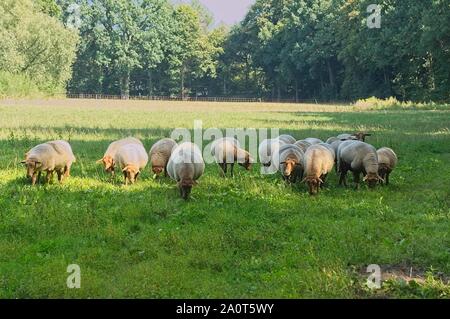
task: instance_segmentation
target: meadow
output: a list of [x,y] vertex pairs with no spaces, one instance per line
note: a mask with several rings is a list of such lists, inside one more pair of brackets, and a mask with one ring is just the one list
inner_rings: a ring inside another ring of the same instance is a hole
[[[432,110],[358,108],[348,105],[263,104],[73,100],[2,100],[0,104],[0,298],[380,298],[450,298],[450,109],[444,107]],[[173,182],[165,178],[154,180],[149,167],[137,184],[125,187],[119,177],[112,182],[97,163],[112,140],[132,135],[142,139],[147,149],[160,138],[169,136],[173,129],[180,127],[192,128],[194,120],[202,120],[204,128],[280,128],[280,132],[302,139],[308,137],[327,138],[341,133],[365,130],[374,134],[367,141],[377,147],[390,146],[399,154],[399,165],[391,177],[391,185],[369,190],[338,187],[335,172],[330,176],[328,185],[319,196],[310,197],[304,184],[286,185],[278,175],[261,176],[257,164],[250,173],[237,167],[234,178],[222,178],[216,165],[209,165],[189,201],[182,200]],[[26,151],[36,144],[53,139],[69,139],[77,159],[71,178],[61,184],[31,186],[20,163]],[[380,290],[366,289],[366,267],[371,264],[379,264],[387,279]],[[66,284],[68,264],[78,264],[81,269],[81,289],[68,289]]]

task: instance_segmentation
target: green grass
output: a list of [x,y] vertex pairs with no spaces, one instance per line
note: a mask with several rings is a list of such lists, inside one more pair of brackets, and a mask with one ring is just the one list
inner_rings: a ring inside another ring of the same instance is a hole
[[[450,297],[450,289],[445,280],[450,273],[450,110],[422,111],[399,110],[349,112],[347,107],[324,109],[320,112],[302,111],[302,106],[273,105],[258,113],[257,105],[174,103],[157,104],[124,102],[109,106],[108,102],[84,101],[82,106],[67,105],[65,101],[18,102],[0,106],[0,297],[7,298],[121,298],[267,298],[291,298]],[[261,176],[256,166],[251,173],[238,169],[235,178],[221,179],[216,165],[209,165],[190,201],[180,199],[174,183],[167,179],[153,180],[148,168],[137,185],[123,187],[119,179],[111,183],[95,161],[101,157],[110,142],[121,137],[132,135],[142,139],[147,149],[158,139],[169,135],[174,127],[192,127],[195,119],[202,119],[205,127],[229,127],[280,128],[282,133],[292,134],[299,139],[312,136],[324,139],[339,133],[364,129],[375,134],[368,141],[377,147],[388,146],[396,150],[401,161],[391,178],[392,185],[371,191],[364,187],[358,191],[337,187],[337,177],[333,172],[328,187],[317,197],[310,197],[304,185],[286,186],[279,176]],[[38,143],[57,138],[70,140],[78,160],[73,168],[72,177],[63,184],[31,187],[26,180],[24,168],[19,164],[27,150]],[[370,264],[393,267],[409,267],[427,274],[428,278],[422,285],[388,281],[379,292],[366,290],[363,269]],[[67,266],[75,263],[81,266],[81,289],[66,288]]]

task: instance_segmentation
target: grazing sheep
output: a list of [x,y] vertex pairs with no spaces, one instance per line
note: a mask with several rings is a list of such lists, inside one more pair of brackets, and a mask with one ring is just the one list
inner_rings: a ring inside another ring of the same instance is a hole
[[304,159],[305,174],[306,176],[303,181],[307,184],[309,191],[309,195],[314,195],[318,194],[320,189],[324,184],[329,173],[333,170],[334,160],[331,150],[323,145],[319,144],[310,146],[305,154]]
[[290,135],[289,135],[283,134],[285,135],[280,135],[278,138],[278,139],[286,144],[294,144],[296,141],[296,139]]
[[312,144],[303,140],[299,140],[301,141],[297,141],[294,145],[298,146],[301,150],[305,153],[309,146],[310,147]]
[[57,173],[59,182],[62,182],[64,177],[70,176],[70,172],[71,166],[76,160],[71,147],[66,141],[59,140],[57,141],[53,141],[42,144],[36,146],[26,153],[26,158],[21,163],[26,165],[27,171],[27,177],[31,178],[32,185],[35,185],[40,179],[42,172],[47,172],[46,179],[46,183],[50,183],[53,178],[55,172]]
[[102,159],[98,160],[97,163],[101,164],[104,166],[105,170],[107,173],[111,173],[113,176],[115,173],[115,167],[114,158],[117,151],[121,146],[129,144],[134,144],[143,146],[142,142],[138,139],[133,137],[127,137],[129,138],[122,139],[111,143],[107,149]]
[[336,137],[331,137],[327,139],[326,143],[331,145],[333,142],[340,141],[340,139]]
[[398,162],[398,158],[396,154],[391,148],[383,147],[377,151],[379,168],[378,169],[379,174],[382,179],[385,180],[386,185],[389,185],[389,177],[391,173],[396,166]]
[[332,154],[334,162],[336,159],[336,153],[334,149],[330,144],[326,143],[320,143],[315,145],[321,145],[325,147],[330,150],[331,154]]
[[278,167],[282,175],[284,180],[291,183],[296,183],[297,179],[302,180],[303,176],[304,168],[304,152],[298,146],[289,144],[282,146],[279,150]]
[[267,173],[272,172],[274,172],[278,169],[273,165],[272,164],[272,155],[278,152],[279,148],[287,143],[284,142],[279,140],[280,139],[274,138],[276,139],[267,139],[262,141],[259,146],[258,151],[260,161],[264,168],[264,172]]
[[323,143],[323,141],[317,138],[307,138],[303,140],[311,144],[312,145]]
[[212,144],[211,149],[211,153],[214,157],[217,163],[221,168],[224,177],[227,173],[227,168],[229,164],[231,168],[230,171],[232,177],[234,174],[234,166],[236,162],[247,170],[251,170],[252,164],[254,160],[250,154],[250,153],[245,150],[240,148],[239,143],[236,139],[230,138],[223,138],[215,140]]
[[145,149],[142,145],[138,144],[126,144],[119,147],[116,151],[114,157],[114,164],[121,168],[124,178],[124,182],[126,186],[129,183],[134,184],[137,180],[140,173],[146,166],[148,162],[149,158],[147,153]]
[[343,140],[358,140],[364,142],[365,142],[366,137],[371,136],[373,136],[372,135],[365,132],[358,132],[354,134],[342,134],[337,136],[338,139]]
[[176,141],[172,139],[168,138],[164,138],[159,141],[153,145],[149,153],[150,160],[152,168],[153,173],[157,175],[161,174],[164,170],[164,176],[168,177],[167,176],[167,164],[174,148],[178,145]]
[[359,189],[360,175],[362,172],[365,178],[362,180],[366,182],[370,188],[374,188],[382,178],[378,174],[378,158],[376,149],[372,145],[359,141],[346,141],[339,145],[337,157],[340,175],[339,185],[343,184],[347,187],[346,177],[348,170],[352,171],[354,176],[355,187]]
[[197,180],[204,174],[205,166],[201,151],[198,146],[190,142],[186,142],[176,147],[173,151],[167,166],[167,170],[170,177],[177,182],[181,197],[186,200],[189,198],[193,186],[197,184]]

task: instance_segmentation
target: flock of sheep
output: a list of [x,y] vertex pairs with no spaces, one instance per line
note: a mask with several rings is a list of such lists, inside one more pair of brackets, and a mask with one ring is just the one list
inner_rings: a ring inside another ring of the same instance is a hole
[[[365,142],[365,138],[371,134],[360,132],[355,134],[344,134],[330,138],[325,142],[316,138],[309,138],[298,141],[290,135],[281,135],[277,138],[264,140],[259,146],[258,154],[264,170],[268,173],[279,171],[286,182],[294,183],[299,180],[306,183],[311,195],[317,194],[334,166],[340,177],[339,184],[347,186],[346,177],[348,171],[353,172],[355,185],[359,187],[361,172],[370,189],[381,183],[389,184],[389,175],[397,164],[397,156],[392,149],[385,147],[377,150],[371,145]],[[133,184],[150,160],[153,173],[159,175],[163,173],[176,181],[182,198],[188,199],[192,189],[205,170],[205,163],[200,148],[195,144],[188,142],[179,145],[173,139],[165,138],[155,143],[148,154],[142,142],[138,139],[131,137],[111,142],[102,159],[96,162],[102,164],[107,172],[113,176],[119,168],[123,175],[125,184]],[[25,154],[25,160],[21,162],[26,166],[28,176],[33,186],[39,181],[42,172],[46,172],[46,182],[50,183],[56,171],[59,182],[70,175],[70,170],[75,158],[70,143],[59,140],[37,145]],[[236,162],[249,171],[255,161],[249,152],[242,148],[238,140],[230,137],[214,140],[211,146],[211,154],[219,166],[223,177],[227,174],[229,166],[232,176]]]

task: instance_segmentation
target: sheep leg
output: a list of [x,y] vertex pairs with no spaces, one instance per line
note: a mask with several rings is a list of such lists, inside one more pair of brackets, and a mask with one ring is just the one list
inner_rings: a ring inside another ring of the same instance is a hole
[[353,173],[354,177],[355,189],[358,190],[359,188],[360,178],[360,174],[359,172],[355,172]]
[[64,177],[70,177],[70,175],[71,165],[67,165],[66,167],[65,165],[64,172]]
[[31,179],[33,187],[35,185],[37,180],[37,176],[38,176],[36,172],[32,175],[32,179]]
[[124,183],[127,187],[128,183],[128,179],[127,174],[126,172],[123,172],[124,179]]
[[326,181],[327,183],[327,178],[328,174],[324,174],[326,175],[322,175],[321,178],[323,182],[323,183],[320,184],[320,188],[324,188],[325,186]]
[[49,184],[53,181],[53,175],[54,171],[49,171],[51,170],[47,171],[46,179],[46,183]]
[[340,186],[343,185],[346,187],[347,187],[346,174],[347,176],[347,170],[342,169],[340,170],[341,174],[340,172],[340,177],[339,184]]
[[389,185],[389,179],[390,173],[387,173],[385,177],[385,181],[386,185]]
[[234,163],[230,164],[230,169],[231,177],[234,177]]
[[65,175],[63,170],[59,170],[57,171],[58,181],[60,183],[62,183],[63,175]]

